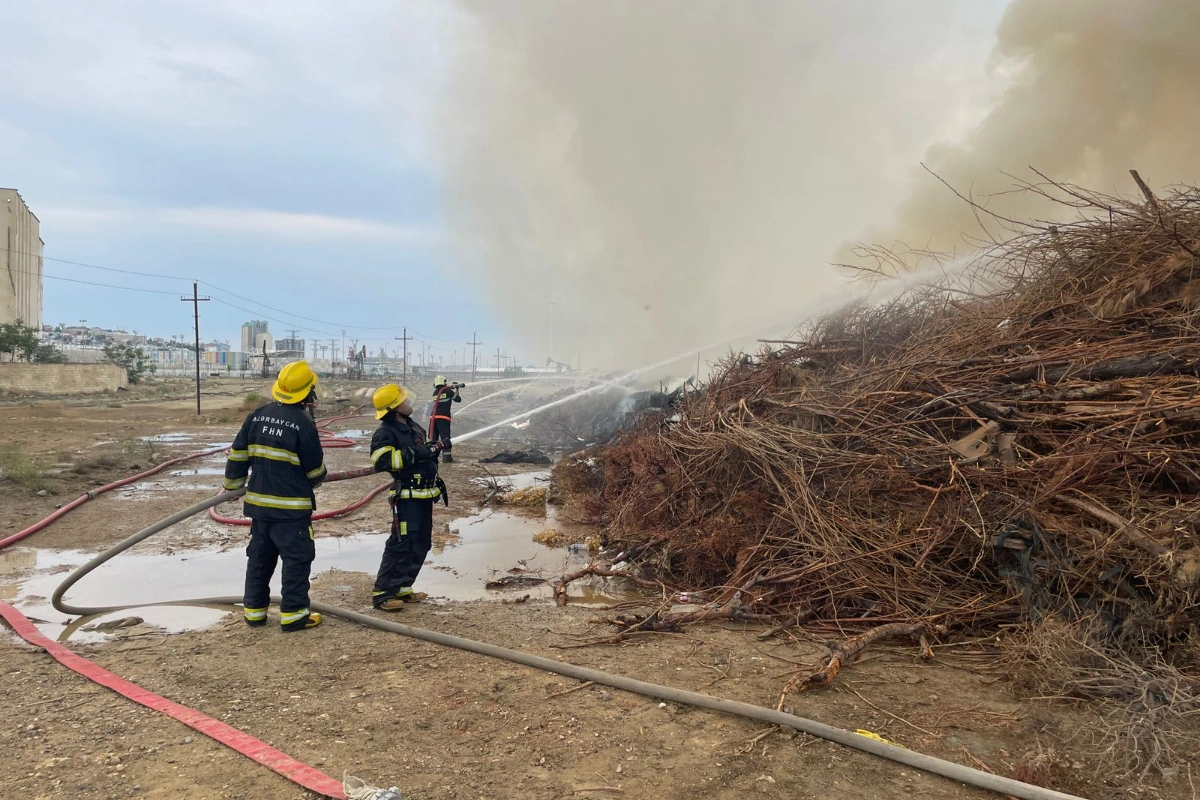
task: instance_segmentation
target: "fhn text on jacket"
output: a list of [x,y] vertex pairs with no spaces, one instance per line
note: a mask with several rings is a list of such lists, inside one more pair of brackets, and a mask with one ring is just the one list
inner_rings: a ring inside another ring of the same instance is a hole
[[224,488],[230,491],[245,488],[244,513],[251,521],[251,538],[247,548],[247,567],[244,598],[244,617],[249,626],[265,626],[269,602],[269,582],[278,561],[283,561],[280,621],[284,631],[304,630],[320,624],[321,616],[309,610],[309,574],[316,553],[311,520],[316,507],[315,488],[327,475],[319,435],[312,416],[316,400],[317,377],[304,360],[283,366],[272,389],[273,401],[248,414],[234,440],[226,463]]

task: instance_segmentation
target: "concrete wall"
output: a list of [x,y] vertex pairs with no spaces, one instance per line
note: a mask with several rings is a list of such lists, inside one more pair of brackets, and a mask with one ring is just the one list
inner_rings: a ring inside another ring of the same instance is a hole
[[16,190],[0,188],[0,323],[11,323],[19,320],[28,326],[38,328],[42,327],[43,273],[43,246],[40,236],[40,224],[37,218],[28,208]]
[[0,362],[0,391],[54,395],[89,394],[127,386],[127,374],[124,368],[109,364],[32,364]]

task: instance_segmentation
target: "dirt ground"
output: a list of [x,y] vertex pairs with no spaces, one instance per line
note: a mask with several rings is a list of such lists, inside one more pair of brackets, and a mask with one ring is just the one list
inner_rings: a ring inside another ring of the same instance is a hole
[[[283,635],[275,625],[251,630],[231,613],[213,627],[170,635],[138,629],[70,647],[135,683],[229,723],[338,778],[347,773],[377,785],[400,787],[409,800],[453,798],[738,798],[745,797],[964,798],[996,796],[805,736],[766,729],[755,723],[621,692],[331,619],[315,630]],[[1087,706],[1017,700],[988,643],[949,642],[927,663],[902,643],[877,647],[842,673],[832,688],[789,698],[792,712],[843,728],[868,730],[909,748],[1006,775],[1041,754],[1039,776],[1047,786],[1091,798],[1143,797],[1196,798],[1194,767],[1144,781],[1110,779],[1085,744],[1099,717]],[[5,630],[0,646],[0,798],[308,798],[314,796],[196,732],[89,683]],[[611,631],[593,622],[600,610],[505,594],[503,600],[420,603],[389,619],[672,686],[773,707],[791,674],[815,666],[826,651],[817,637],[793,632],[760,640],[763,627],[724,624],[581,647]],[[34,473],[21,482],[0,479],[0,538],[17,531],[88,489],[180,453],[231,440],[246,393],[265,389],[251,381],[211,382],[199,420],[183,383],[152,384],[120,397],[81,402],[0,401],[4,446],[33,458]],[[193,482],[154,485],[133,499],[103,496],[21,544],[40,549],[100,550],[152,522],[211,494],[220,478],[198,475]],[[474,461],[503,448],[500,442],[478,440],[455,447],[458,463],[444,467],[453,507],[437,506],[437,527],[475,513],[487,490],[469,480],[485,473]],[[314,563],[313,598],[368,613],[371,574],[329,570]],[[345,518],[317,524],[318,537],[387,530],[387,506],[380,500]],[[246,531],[205,524],[150,547],[242,546]],[[324,509],[350,502],[377,478],[323,486],[319,494]],[[360,449],[327,451],[333,471],[366,465]],[[176,433],[187,436],[182,446],[141,437]],[[334,430],[373,428],[373,419],[337,423]],[[499,476],[529,467],[487,467]],[[454,547],[471,548],[469,532]]]

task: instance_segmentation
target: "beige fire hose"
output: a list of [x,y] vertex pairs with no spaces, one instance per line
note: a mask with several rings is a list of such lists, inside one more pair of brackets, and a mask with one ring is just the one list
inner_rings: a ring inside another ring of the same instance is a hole
[[[876,740],[836,727],[772,709],[630,678],[468,639],[393,622],[333,605],[313,602],[310,607],[321,613],[425,641],[501,659],[533,668],[654,698],[739,716],[792,729],[956,781],[1025,800],[1084,800],[1075,796],[996,775]],[[177,600],[156,604],[145,603],[102,607],[73,606],[63,601],[65,592],[92,570],[138,543],[206,509],[241,496],[244,490],[220,494],[189,507],[146,528],[107,550],[71,573],[56,589],[52,598],[53,606],[63,614],[92,615],[152,605],[240,604],[243,598],[230,596]]]

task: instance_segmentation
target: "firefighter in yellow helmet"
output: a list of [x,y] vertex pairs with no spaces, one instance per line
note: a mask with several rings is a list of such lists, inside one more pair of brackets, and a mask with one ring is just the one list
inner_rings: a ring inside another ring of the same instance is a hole
[[460,390],[461,386],[456,382],[451,384],[444,375],[437,375],[434,382],[433,405],[429,423],[429,439],[434,442],[442,443],[444,452],[442,460],[447,463],[453,463],[451,433],[451,409],[452,403],[461,402]]
[[414,394],[409,390],[394,383],[379,388],[373,395],[373,403],[380,425],[372,437],[370,459],[376,472],[390,472],[394,481],[390,496],[392,512],[391,532],[385,547],[372,595],[373,607],[390,612],[399,611],[408,603],[423,600],[427,595],[412,588],[432,544],[433,504],[439,497],[448,505],[445,483],[438,477],[438,456],[444,446],[439,442],[431,445],[421,427],[412,419]]
[[229,451],[225,471],[224,489],[230,490],[245,489],[244,514],[252,520],[244,591],[244,620],[254,627],[265,625],[269,603],[269,583],[279,560],[283,561],[280,623],[285,633],[312,628],[321,623],[321,614],[309,610],[310,569],[316,553],[311,521],[315,508],[315,489],[326,477],[322,448],[313,418],[318,377],[304,360],[284,365],[271,390],[274,401],[248,414]]

